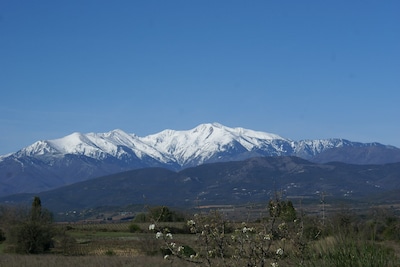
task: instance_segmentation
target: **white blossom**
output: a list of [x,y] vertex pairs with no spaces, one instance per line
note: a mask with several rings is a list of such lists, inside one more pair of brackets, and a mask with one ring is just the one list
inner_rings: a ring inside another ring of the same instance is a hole
[[282,254],[283,256],[283,249],[282,248],[278,248],[276,252],[276,254],[281,256]]
[[167,233],[166,236],[167,238],[172,239],[173,238],[171,233]]
[[253,232],[254,230],[254,228],[252,227],[245,227],[247,226],[243,227],[242,232],[244,233],[249,232]]
[[158,239],[162,237],[163,235],[161,232],[157,232],[156,235],[157,240]]
[[150,230],[154,230],[155,228],[155,224],[150,224],[148,228]]
[[279,230],[282,230],[280,231],[285,230],[286,226],[286,225],[284,222],[278,225]]

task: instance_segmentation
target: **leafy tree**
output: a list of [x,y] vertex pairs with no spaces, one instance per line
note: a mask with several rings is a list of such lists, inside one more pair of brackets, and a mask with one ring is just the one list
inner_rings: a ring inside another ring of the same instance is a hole
[[133,221],[137,223],[141,222],[141,223],[149,221],[145,213],[140,213],[135,216]]
[[42,253],[49,250],[52,245],[52,240],[54,233],[51,214],[46,210],[42,210],[41,201],[39,197],[35,197],[33,201],[30,213],[25,219],[18,222],[11,228],[9,236],[10,236],[8,250],[20,253],[24,253],[33,254]]
[[277,199],[278,200],[271,200],[269,203],[269,212],[271,217],[280,218],[284,221],[286,222],[290,222],[295,220],[297,216],[296,211],[294,207],[292,202],[290,200],[286,201],[281,200]]
[[42,214],[42,210],[41,201],[39,197],[35,196],[33,202],[32,201],[31,217],[32,221],[36,221],[40,220],[40,218]]
[[173,218],[173,214],[168,207],[162,206],[160,207],[155,207],[151,209],[150,208],[149,214],[150,212],[150,217],[155,219],[156,221],[161,222],[171,222]]
[[142,222],[182,222],[185,220],[185,216],[175,211],[170,210],[168,207],[164,206],[157,206],[155,207],[149,208],[148,212],[146,213],[140,213],[135,216],[134,221],[135,222],[137,223]]

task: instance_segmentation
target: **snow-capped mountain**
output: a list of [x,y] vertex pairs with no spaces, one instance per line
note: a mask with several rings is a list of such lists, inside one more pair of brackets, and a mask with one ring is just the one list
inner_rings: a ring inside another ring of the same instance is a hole
[[[178,170],[206,163],[247,159],[251,157],[262,156],[298,156],[308,160],[329,161],[326,152],[335,151],[332,158],[338,159],[342,149],[346,149],[347,162],[362,164],[363,156],[369,148],[395,152],[390,158],[391,162],[400,161],[400,149],[375,143],[366,144],[340,139],[314,140],[293,141],[274,134],[240,128],[232,128],[216,123],[207,123],[185,131],[165,130],[158,133],[142,137],[117,129],[106,133],[75,133],[58,139],[39,141],[15,153],[0,157],[0,196],[18,192],[34,192],[80,181],[99,176],[134,169],[148,167],[162,167],[174,170]],[[352,159],[348,148],[359,148],[356,160]]]
[[89,133],[87,134],[75,133],[59,139],[44,141],[39,141],[15,153],[19,156],[42,157],[46,158],[61,157],[67,154],[82,155],[98,160],[102,160],[110,157],[114,157],[120,159],[133,153],[135,155],[139,158],[141,158],[145,155],[149,155],[157,159],[162,160],[163,158],[161,154],[155,149],[142,142],[140,138],[132,134],[128,134],[119,129],[104,133]]
[[[319,140],[302,141],[296,142],[283,138],[278,135],[241,128],[230,128],[217,123],[202,124],[193,129],[184,131],[165,130],[156,134],[142,137],[126,133],[119,129],[104,133],[74,133],[59,139],[43,141],[39,141],[17,152],[14,156],[21,157],[33,157],[51,161],[55,158],[61,158],[68,154],[84,156],[98,160],[102,160],[112,157],[118,159],[128,158],[133,156],[139,159],[149,157],[161,163],[175,163],[182,168],[202,164],[211,160],[216,162],[215,155],[227,153],[231,156],[238,153],[256,153],[267,156],[301,155],[305,158],[310,158],[330,148],[350,145],[353,143],[341,139]],[[220,161],[225,159],[219,155]]]

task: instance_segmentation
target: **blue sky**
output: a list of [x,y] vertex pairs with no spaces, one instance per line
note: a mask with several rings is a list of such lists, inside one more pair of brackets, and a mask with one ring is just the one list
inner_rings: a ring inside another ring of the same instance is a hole
[[14,152],[38,140],[59,138],[74,132],[106,132],[117,128],[143,136],[167,129],[186,130],[206,122],[218,122],[230,127],[241,127],[273,133],[295,140],[307,139],[340,138],[364,142],[376,142],[400,146],[400,1],[237,1],[233,0],[203,1],[87,1],[25,1],[3,0],[0,6],[0,154]]

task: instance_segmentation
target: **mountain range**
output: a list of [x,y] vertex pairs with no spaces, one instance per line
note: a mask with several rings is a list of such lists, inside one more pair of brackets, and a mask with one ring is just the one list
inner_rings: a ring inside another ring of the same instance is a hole
[[208,163],[238,161],[256,157],[269,157],[296,156],[317,163],[324,163],[334,161],[355,164],[380,164],[400,162],[400,149],[393,146],[384,145],[377,143],[363,143],[340,139],[303,140],[295,141],[273,134],[241,128],[232,128],[216,123],[207,123],[185,131],[165,130],[158,133],[142,137],[119,130],[115,130],[105,133],[75,133],[58,139],[39,141],[14,153],[6,155],[0,157],[0,196],[4,196],[19,193],[31,193],[40,192],[106,175],[137,169],[158,167],[176,171]]
[[[297,205],[301,202],[307,202],[320,203],[321,197],[326,197],[327,205],[340,205],[340,203],[367,203],[372,201],[376,204],[399,204],[400,176],[400,162],[380,165],[358,165],[335,162],[323,164],[318,164],[296,157],[258,157],[239,161],[213,163],[187,168],[180,171],[174,171],[163,168],[143,168],[91,179],[55,189],[35,194],[39,196],[47,208],[56,213],[62,213],[95,209],[99,207],[114,207],[135,206],[162,205],[184,208],[189,208],[212,205],[245,205],[261,203],[266,203],[278,193],[283,197],[293,199]],[[34,195],[30,194],[18,194],[0,197],[0,203],[19,203],[29,205]]]

